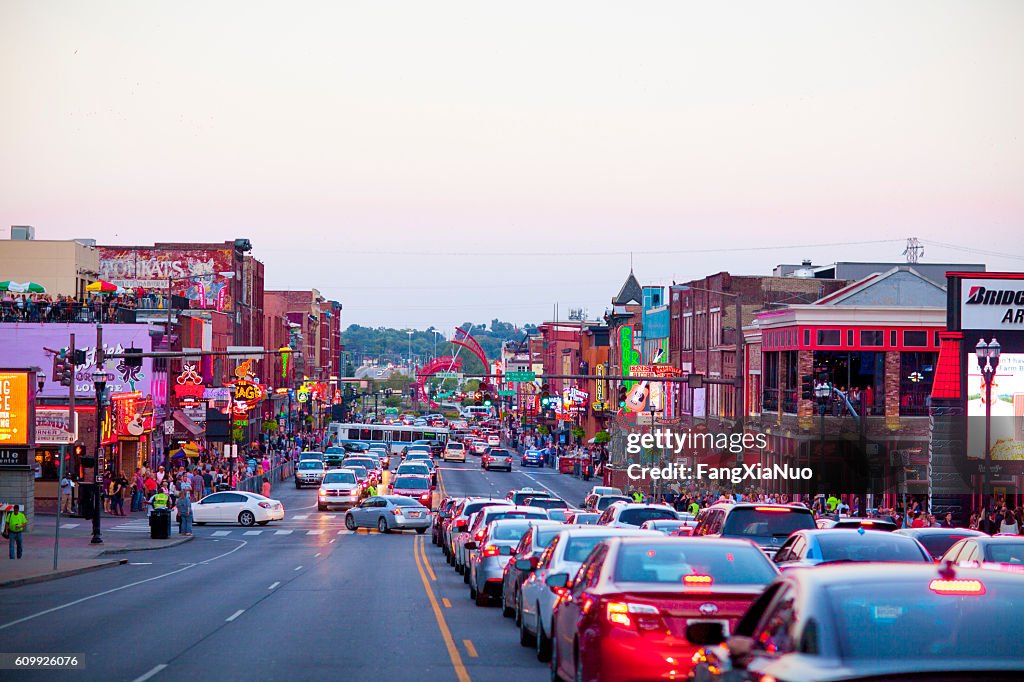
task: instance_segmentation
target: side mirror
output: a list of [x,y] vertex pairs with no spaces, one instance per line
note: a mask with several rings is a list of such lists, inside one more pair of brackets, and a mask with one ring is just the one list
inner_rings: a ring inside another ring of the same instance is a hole
[[686,638],[692,644],[704,646],[712,646],[717,645],[725,641],[725,633],[721,622],[701,621],[689,623],[686,627]]
[[553,588],[564,588],[568,585],[569,577],[567,573],[556,573],[548,576],[545,580],[545,584]]
[[469,541],[464,544],[464,548],[467,550],[473,550],[477,549],[478,545],[475,541]]
[[519,559],[515,561],[515,568],[520,571],[527,572],[532,572],[536,568],[532,559]]

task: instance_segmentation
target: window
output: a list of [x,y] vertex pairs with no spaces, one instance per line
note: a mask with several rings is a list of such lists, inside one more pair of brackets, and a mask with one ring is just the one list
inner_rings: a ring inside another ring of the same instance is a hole
[[806,346],[810,346],[810,330],[805,329],[804,331],[803,338],[803,345]]
[[905,346],[912,347],[926,347],[928,344],[928,335],[926,331],[904,331],[903,336]]
[[894,347],[898,346],[897,335],[896,330],[890,330],[890,346]]
[[755,646],[769,655],[781,655],[793,651],[794,645],[792,634],[795,619],[794,606],[795,598],[792,589],[784,589],[776,598],[775,602],[769,607],[763,617],[758,631],[755,635]]
[[847,330],[847,345],[849,346],[853,346],[854,344],[854,331],[852,330]]
[[928,414],[931,390],[934,378],[934,372],[938,354],[934,352],[915,352],[900,352],[900,414],[906,416],[924,416]]
[[882,331],[878,330],[864,330],[860,332],[860,345],[863,346],[880,347],[884,345],[884,336]]
[[840,330],[817,330],[817,346],[840,346],[841,344]]

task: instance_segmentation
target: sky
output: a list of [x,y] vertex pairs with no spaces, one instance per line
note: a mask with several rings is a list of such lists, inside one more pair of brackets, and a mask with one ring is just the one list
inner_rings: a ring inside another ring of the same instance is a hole
[[924,262],[981,262],[998,271],[1024,267],[1024,141],[1019,134],[1024,116],[1024,2],[898,2],[425,2],[419,1],[171,2],[5,0],[0,7],[0,226],[33,224],[39,239],[93,238],[103,245],[250,238],[254,255],[265,263],[267,289],[316,289],[344,304],[344,324],[449,329],[464,321],[539,322],[578,307],[599,318],[632,267],[642,284],[669,284],[725,270],[739,274],[768,274],[777,263],[900,260],[907,236],[925,242]]

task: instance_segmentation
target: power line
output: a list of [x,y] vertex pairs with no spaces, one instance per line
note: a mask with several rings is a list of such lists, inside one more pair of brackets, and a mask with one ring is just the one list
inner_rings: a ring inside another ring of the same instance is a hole
[[982,255],[1017,260],[1024,260],[1024,256],[995,251],[981,249],[931,240],[920,240],[924,243],[930,245],[978,255]]

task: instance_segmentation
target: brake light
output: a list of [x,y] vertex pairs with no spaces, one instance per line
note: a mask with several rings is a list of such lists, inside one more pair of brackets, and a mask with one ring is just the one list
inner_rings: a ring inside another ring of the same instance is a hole
[[393,509],[392,508],[391,513],[396,516],[400,516],[403,514],[402,513],[401,509],[397,507]]
[[493,545],[486,545],[482,551],[482,556],[487,557],[497,556],[500,555],[500,547]]
[[259,502],[258,505],[262,508],[266,509],[270,509],[272,505],[268,502]]
[[650,617],[659,618],[659,610],[653,605],[628,602],[607,602],[605,610],[605,615],[609,623],[622,627],[630,628],[641,625],[640,620],[647,620],[643,625],[644,629],[651,629],[658,625],[649,623]]
[[787,507],[771,507],[759,506],[755,507],[755,511],[768,512],[786,512],[791,510]]
[[468,520],[458,520],[460,521],[456,521],[454,525],[457,530],[465,530],[468,524]]
[[474,536],[474,539],[478,542],[482,541],[484,537],[485,533],[485,529],[481,527]]
[[929,584],[929,589],[938,594],[947,595],[981,595],[985,594],[985,589],[984,585],[981,581],[972,579],[933,579]]
[[711,575],[703,575],[693,574],[691,575],[685,575],[683,578],[684,585],[710,587],[714,581]]

